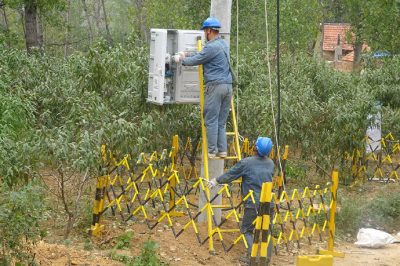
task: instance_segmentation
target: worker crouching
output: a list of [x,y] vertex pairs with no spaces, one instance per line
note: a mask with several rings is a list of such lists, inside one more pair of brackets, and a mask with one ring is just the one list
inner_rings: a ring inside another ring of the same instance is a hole
[[[256,142],[253,153],[253,156],[245,158],[236,163],[235,165],[222,175],[209,181],[209,187],[212,188],[220,184],[228,184],[242,176],[242,197],[246,196],[252,189],[254,197],[255,205],[249,197],[244,203],[245,210],[241,227],[241,231],[244,235],[248,246],[247,255],[241,259],[242,262],[249,263],[253,242],[253,238],[255,226],[253,222],[257,217],[257,210],[259,209],[262,184],[266,182],[272,182],[272,177],[274,173],[274,162],[268,157],[271,151],[273,146],[271,139],[267,137],[259,137]],[[268,256],[267,260],[270,261],[270,257],[272,253],[272,240],[268,247]]]

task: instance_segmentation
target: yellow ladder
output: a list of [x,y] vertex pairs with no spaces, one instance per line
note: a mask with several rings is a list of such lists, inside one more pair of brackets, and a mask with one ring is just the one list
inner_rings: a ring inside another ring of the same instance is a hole
[[[206,129],[203,115],[204,111],[204,88],[203,69],[202,65],[199,65],[199,75],[200,97],[201,120],[202,136],[202,148],[204,179],[209,181],[208,156],[208,150]],[[241,160],[241,153],[239,141],[238,127],[237,123],[233,95],[231,101],[231,119],[233,130],[232,132],[226,132],[227,137],[233,137],[234,154],[223,159],[226,160]],[[224,207],[224,205],[219,206],[209,203],[207,210],[207,221],[208,235],[210,236],[213,230],[212,219],[213,212],[211,208],[217,208]],[[213,238],[209,236],[209,251],[212,252],[214,251],[213,244]],[[197,45],[198,51],[202,51],[202,45],[201,38],[198,38]],[[205,187],[206,197],[210,200],[210,191],[207,186]]]
[[[201,119],[202,135],[202,145],[203,157],[205,166],[204,172],[205,178],[208,177],[208,157],[207,138],[206,131],[203,114],[204,110],[204,88],[203,69],[201,64],[199,67],[199,74],[200,96]],[[241,153],[239,139],[238,127],[236,117],[236,113],[234,103],[234,99],[232,95],[231,102],[231,114],[230,114],[232,126],[233,131],[229,132],[226,132],[227,137],[233,137],[233,142],[234,154],[223,159],[226,160],[241,160]],[[200,38],[198,41],[198,50],[201,51],[202,49],[202,44]]]

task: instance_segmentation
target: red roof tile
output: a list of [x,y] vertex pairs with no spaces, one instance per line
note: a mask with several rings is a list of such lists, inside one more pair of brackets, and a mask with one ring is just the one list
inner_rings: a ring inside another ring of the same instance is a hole
[[337,44],[338,39],[338,35],[340,35],[340,42],[343,50],[347,50],[351,51],[355,49],[354,48],[352,44],[347,40],[348,31],[350,30],[350,24],[344,23],[325,23],[323,27],[323,50],[326,51],[334,51],[334,49]]

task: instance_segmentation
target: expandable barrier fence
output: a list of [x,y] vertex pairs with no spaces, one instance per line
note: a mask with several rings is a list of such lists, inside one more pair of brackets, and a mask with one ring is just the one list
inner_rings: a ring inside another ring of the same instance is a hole
[[388,133],[386,136],[380,139],[374,140],[367,136],[364,140],[368,149],[355,149],[351,154],[347,154],[347,160],[351,162],[351,173],[354,182],[362,182],[365,180],[373,181],[374,180],[387,182],[392,181],[399,181],[399,171],[400,165],[399,161],[400,147],[400,141],[393,136],[392,133]]
[[[178,137],[173,138],[173,148],[169,151],[165,150],[160,153],[154,152],[149,155],[142,153],[135,161],[128,155],[121,160],[116,160],[109,151],[102,147],[105,174],[97,178],[95,201],[93,209],[93,222],[90,230],[92,235],[99,235],[105,225],[101,222],[111,216],[119,216],[124,221],[135,220],[139,222],[144,221],[151,230],[161,224],[168,226],[176,238],[186,232],[193,234],[201,246],[208,241],[210,252],[214,251],[214,241],[219,242],[225,252],[229,252],[237,243],[242,243],[244,247],[248,247],[244,236],[240,231],[240,220],[243,214],[243,202],[249,198],[255,203],[253,192],[243,197],[240,193],[240,181],[230,185],[221,185],[211,193],[207,186],[207,182],[198,175],[197,155],[190,140],[186,142],[183,149],[179,150]],[[288,250],[295,248],[300,248],[304,244],[327,240],[332,252],[335,232],[334,221],[337,185],[337,172],[333,173],[332,182],[326,185],[288,191],[283,190],[284,168],[281,173],[268,186],[269,195],[262,192],[260,209],[257,210],[259,217],[254,221],[256,225],[255,238],[252,255],[257,254],[262,257],[266,257],[265,245],[272,241],[276,255],[282,247]],[[251,154],[251,147],[247,139],[242,144],[243,158]],[[270,218],[265,205],[272,201],[274,205],[274,215]],[[211,215],[212,225],[212,231],[208,231],[205,223],[207,215]],[[285,147],[280,158],[284,166],[288,155],[288,147]],[[222,214],[220,220],[216,214],[219,210]],[[222,203],[217,201],[218,196],[222,196]],[[199,203],[199,197],[203,197],[203,204]],[[271,154],[272,159],[277,159],[277,155]],[[261,252],[257,252],[257,247],[262,247]],[[261,242],[257,242],[258,236],[261,236]],[[273,227],[269,231],[269,222]]]

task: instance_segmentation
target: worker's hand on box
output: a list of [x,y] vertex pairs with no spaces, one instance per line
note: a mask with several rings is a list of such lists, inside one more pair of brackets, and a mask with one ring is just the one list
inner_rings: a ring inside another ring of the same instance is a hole
[[182,60],[180,56],[181,55],[176,54],[172,57],[174,62],[177,63],[181,62]]
[[217,186],[218,184],[217,180],[215,179],[217,178],[214,178],[209,181],[208,182],[208,187],[211,189]]
[[173,59],[175,63],[180,63],[178,62],[184,61],[182,60],[186,57],[186,53],[184,52],[179,52],[173,56]]
[[177,55],[180,55],[181,59],[182,60],[187,57],[187,52],[182,51],[177,53],[179,54]]

